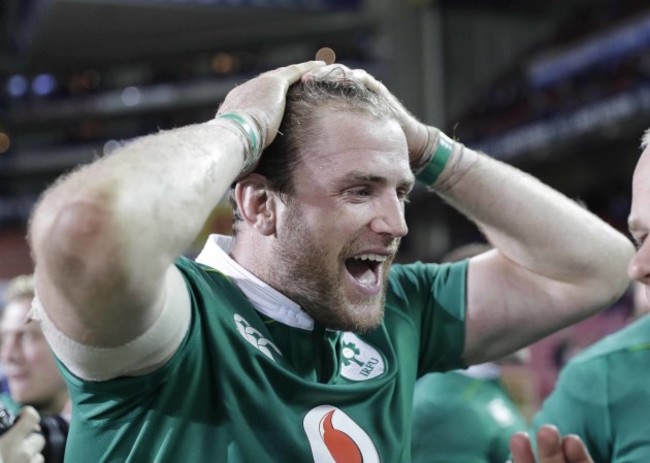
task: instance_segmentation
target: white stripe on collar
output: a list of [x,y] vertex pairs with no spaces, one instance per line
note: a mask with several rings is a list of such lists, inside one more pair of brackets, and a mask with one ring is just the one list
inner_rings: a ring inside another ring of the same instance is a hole
[[230,278],[246,296],[257,311],[272,319],[292,327],[308,330],[313,330],[314,322],[312,318],[294,302],[255,276],[230,257],[229,253],[232,242],[232,237],[223,235],[212,234],[208,238],[202,250],[196,259],[197,262],[212,267]]

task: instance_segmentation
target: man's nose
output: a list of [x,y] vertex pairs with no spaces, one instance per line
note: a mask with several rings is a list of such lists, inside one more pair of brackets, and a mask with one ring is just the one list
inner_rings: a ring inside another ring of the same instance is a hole
[[0,360],[5,363],[17,360],[21,356],[21,351],[18,337],[13,335],[6,334],[2,336],[2,340],[0,342]]
[[370,226],[372,231],[376,233],[384,234],[399,238],[403,237],[408,233],[408,229],[404,214],[404,204],[397,195],[391,195],[383,199],[379,204],[375,217],[372,221]]
[[646,241],[640,246],[628,265],[628,275],[633,279],[645,285],[650,285],[650,242]]

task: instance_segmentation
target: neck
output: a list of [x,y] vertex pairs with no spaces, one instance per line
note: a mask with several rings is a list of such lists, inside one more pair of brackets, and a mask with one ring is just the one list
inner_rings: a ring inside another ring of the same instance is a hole
[[241,236],[233,241],[229,253],[230,257],[240,265],[265,283],[269,283],[266,266],[270,260],[265,250],[264,240],[259,238],[255,239],[248,239],[245,237]]
[[44,416],[51,415],[66,413],[66,409],[68,408],[69,400],[67,392],[63,391],[56,395],[49,401],[38,404],[34,404],[34,406],[40,414]]

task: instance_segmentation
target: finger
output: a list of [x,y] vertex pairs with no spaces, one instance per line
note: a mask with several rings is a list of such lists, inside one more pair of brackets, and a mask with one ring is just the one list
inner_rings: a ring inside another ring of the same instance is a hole
[[319,67],[314,68],[307,72],[302,76],[302,80],[305,81],[313,79],[320,79],[326,76],[332,76],[332,75],[343,78],[346,77],[351,77],[353,74],[353,70],[352,70],[346,66],[339,63],[333,63],[335,64],[326,65]]
[[21,409],[20,415],[16,423],[8,432],[24,435],[28,434],[39,429],[40,416],[34,408],[30,406],[26,406]]
[[306,73],[320,67],[324,67],[325,63],[322,61],[310,61],[308,62],[300,63],[276,69],[272,71],[268,71],[268,74],[276,75],[277,76],[288,81],[289,85],[298,81]]
[[563,451],[567,458],[567,463],[593,463],[593,462],[586,447],[578,435],[567,435],[562,440],[562,444]]
[[356,70],[352,71],[352,77],[360,81],[370,90],[375,93],[382,93],[387,92],[387,90],[383,83],[378,80],[373,76],[366,71],[361,69]]
[[568,463],[564,456],[562,447],[560,434],[557,428],[551,425],[544,425],[538,429],[536,437],[537,441],[537,450],[539,463]]
[[310,71],[301,76],[303,81],[315,80],[322,79],[326,77],[335,77],[347,80],[354,80],[360,82],[367,88],[374,93],[382,95],[389,99],[394,100],[394,96],[390,93],[384,84],[366,71],[362,69],[351,69],[338,63],[324,66]]
[[527,433],[519,432],[513,435],[510,440],[510,449],[514,463],[535,463],[535,459],[532,450],[530,439]]
[[30,433],[23,441],[23,448],[25,452],[29,455],[35,455],[40,454],[44,447],[46,442],[44,436],[39,433]]

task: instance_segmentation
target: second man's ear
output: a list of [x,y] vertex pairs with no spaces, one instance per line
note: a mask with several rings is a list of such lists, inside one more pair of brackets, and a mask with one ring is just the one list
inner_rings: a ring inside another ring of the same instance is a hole
[[238,181],[235,187],[235,198],[243,221],[247,226],[252,228],[262,235],[269,236],[275,233],[277,214],[276,210],[278,197],[269,187],[267,178],[262,175],[253,173]]

